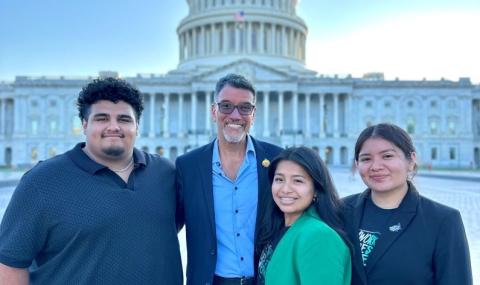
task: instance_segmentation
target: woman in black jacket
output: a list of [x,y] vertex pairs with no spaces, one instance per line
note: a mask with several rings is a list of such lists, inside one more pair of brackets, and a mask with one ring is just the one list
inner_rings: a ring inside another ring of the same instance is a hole
[[379,124],[367,128],[360,134],[355,146],[355,161],[359,173],[368,188],[362,193],[350,196],[344,199],[346,205],[347,232],[354,245],[352,284],[393,285],[472,284],[472,276],[468,245],[463,224],[459,211],[428,199],[420,195],[411,181],[416,171],[416,152],[410,137],[403,129],[391,124]]

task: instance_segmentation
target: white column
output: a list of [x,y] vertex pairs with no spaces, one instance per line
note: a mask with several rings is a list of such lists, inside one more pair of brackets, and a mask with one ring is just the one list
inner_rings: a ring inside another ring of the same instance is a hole
[[298,34],[296,29],[291,28],[291,32],[292,48],[291,53],[292,57],[297,58],[297,54],[298,40]]
[[338,116],[339,114],[338,109],[339,94],[335,93],[333,95],[333,110],[334,130],[333,128],[334,133],[334,137],[339,137],[338,120]]
[[[27,109],[22,107],[26,107],[26,105],[21,103],[25,102],[26,98],[20,97],[15,97],[13,101],[13,133],[18,134],[22,134],[26,132],[27,128],[26,120],[22,120],[20,113],[21,114],[27,114]],[[24,119],[26,119],[25,116]],[[24,126],[23,128],[21,127]]]
[[292,114],[293,116],[293,129],[295,134],[297,133],[298,129],[298,93],[296,92],[292,92],[292,96],[293,110]]
[[271,26],[271,41],[270,50],[270,54],[276,54],[276,33],[275,24],[272,23]]
[[[402,121],[401,115],[400,117],[401,111],[401,103],[397,103],[399,104],[394,104],[395,108],[395,124],[403,128],[405,127],[399,123]],[[399,96],[397,96],[394,98],[394,102],[400,102],[400,100]],[[359,125],[360,128],[358,129],[363,129],[364,126],[365,128],[364,124],[363,119],[361,125]],[[361,101],[362,104],[365,104],[363,103],[365,102]],[[439,104],[441,104],[440,101]],[[361,113],[359,112],[358,112],[359,114]]]
[[163,137],[167,138],[168,137],[170,136],[169,126],[168,125],[170,120],[169,115],[170,111],[169,113],[170,106],[169,108],[170,103],[169,96],[170,98],[170,94],[166,93],[164,93],[164,103],[163,101],[164,108],[163,127]]
[[228,49],[228,45],[227,24],[225,21],[222,26],[223,32],[223,48],[222,53],[227,53]]
[[215,27],[215,23],[212,23],[211,26],[210,35],[211,33],[211,47],[209,55],[210,54],[215,54],[217,53],[216,40],[216,36],[217,38]]
[[5,133],[5,125],[6,119],[5,112],[6,108],[5,107],[6,103],[6,99],[2,99],[4,100],[0,100],[0,135],[4,135]]
[[265,91],[264,93],[263,91],[263,114],[264,118],[263,135],[265,137],[270,137],[269,124],[269,91]]
[[260,22],[259,25],[259,35],[258,40],[259,38],[258,47],[258,52],[260,53],[264,53],[265,48],[264,45],[264,25],[266,25],[262,22]]
[[310,112],[310,93],[305,93],[305,135],[308,139],[311,135],[311,131],[310,120],[311,119]]
[[249,53],[251,53],[252,49],[252,32],[253,26],[252,28],[253,23],[251,22],[245,22],[245,23],[247,26],[246,43],[246,51]]
[[282,26],[282,30],[281,34],[282,40],[282,50],[281,54],[284,56],[287,56],[288,50],[287,51],[288,46],[287,35],[286,26]]
[[283,96],[284,98],[282,91],[279,91],[278,95],[279,107],[279,124],[278,135],[281,135],[283,132],[283,119],[284,113],[283,108],[284,110],[283,100]]
[[196,115],[197,105],[197,96],[196,91],[193,91],[191,94],[191,129],[194,135],[195,134],[197,129],[196,126],[196,119],[197,113]]
[[205,128],[207,132],[207,134],[210,134],[211,128],[211,119],[210,115],[211,107],[211,97],[213,97],[214,93],[213,91],[209,92],[207,91],[205,94],[206,107],[205,110]]
[[181,48],[182,58],[183,60],[187,59],[188,55],[188,50],[187,39],[187,35],[184,31],[182,34],[182,50]]
[[237,27],[234,29],[235,35],[235,53],[239,53],[240,51],[240,29],[241,28]]
[[[60,121],[59,126],[61,134],[67,136],[71,135],[71,130],[73,122],[72,121],[72,116],[71,118],[72,113],[68,110],[73,107],[69,104],[69,102],[68,98],[64,97],[60,100],[61,107],[63,110],[61,113]],[[140,130],[139,133],[143,133]],[[142,127],[143,129],[143,124]]]
[[463,105],[462,110],[466,110],[463,112],[463,118],[459,121],[457,121],[457,127],[460,127],[460,125],[463,121],[463,125],[462,125],[460,130],[460,134],[472,134],[473,127],[472,123],[476,123],[476,121],[472,120],[473,116],[472,111],[472,107],[471,103],[475,101],[471,101],[467,100],[463,100]]
[[184,98],[182,93],[179,93],[178,96],[179,105],[178,116],[178,124],[179,128],[178,135],[179,137],[183,137],[185,133],[185,127],[183,124],[183,112]]
[[302,33],[300,37],[301,45],[300,43],[301,53],[301,60],[304,61],[305,61],[306,47],[305,38],[306,38],[304,34]]
[[151,138],[155,137],[155,94],[153,93],[151,94],[150,95],[150,101],[149,99],[150,107],[150,120],[149,137]]
[[183,54],[183,34],[179,34],[178,38],[179,42],[179,58],[181,62],[184,59]]
[[345,128],[345,132],[348,138],[349,137],[350,137],[352,133],[351,130],[350,126],[350,122],[352,122],[353,121],[350,114],[352,113],[352,109],[351,111],[352,106],[352,102],[351,95],[353,94],[347,94],[346,109],[344,121]]
[[319,107],[320,123],[319,134],[320,138],[324,138],[325,136],[325,131],[324,126],[325,122],[324,105],[324,94],[319,93]]
[[[45,112],[40,112],[39,116],[38,133],[40,135],[48,134],[47,133],[47,128],[48,130],[47,121],[47,113]],[[45,96],[40,96],[40,101],[39,99],[38,104],[39,110],[47,110],[47,97]]]
[[188,30],[186,34],[187,40],[187,57],[188,59],[192,58],[193,54],[193,49],[192,32],[193,34],[192,30]]
[[195,27],[193,30],[192,28],[192,56],[194,57],[198,57],[197,46],[197,31]]
[[205,40],[206,39],[205,30],[205,25],[202,25],[200,28],[200,38],[199,42],[200,46],[199,51],[199,55],[203,56],[204,55],[206,54],[207,48],[206,49],[207,44]]

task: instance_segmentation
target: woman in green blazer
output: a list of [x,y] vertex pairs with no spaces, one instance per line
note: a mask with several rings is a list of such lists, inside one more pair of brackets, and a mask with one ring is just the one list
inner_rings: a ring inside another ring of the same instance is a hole
[[256,250],[261,254],[258,271],[257,284],[286,284],[290,285],[301,284],[316,284],[345,285],[350,284],[351,272],[350,246],[343,228],[343,220],[340,213],[341,202],[325,165],[317,153],[306,147],[284,149],[272,162],[269,168],[269,177],[272,184],[272,196],[262,202],[266,210],[259,229],[259,246]]

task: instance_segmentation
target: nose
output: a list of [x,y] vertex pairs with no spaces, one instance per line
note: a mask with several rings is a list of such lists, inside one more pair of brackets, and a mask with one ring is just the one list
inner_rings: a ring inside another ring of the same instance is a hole
[[240,119],[242,118],[241,114],[239,113],[238,106],[236,106],[231,114],[229,114],[229,117],[237,119],[237,118]]
[[372,158],[371,163],[370,169],[373,171],[378,171],[378,170],[382,169],[383,166],[380,160],[378,159]]
[[117,121],[115,120],[110,120],[110,123],[108,125],[108,129],[111,130],[117,131],[120,130],[120,127]]
[[280,192],[285,194],[288,193],[292,192],[291,190],[288,182],[284,182],[280,187]]

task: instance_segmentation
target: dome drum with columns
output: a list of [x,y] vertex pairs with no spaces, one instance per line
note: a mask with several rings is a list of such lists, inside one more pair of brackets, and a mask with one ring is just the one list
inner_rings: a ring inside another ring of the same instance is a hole
[[190,13],[180,24],[177,30],[179,38],[180,69],[194,67],[200,65],[220,65],[245,57],[265,64],[292,67],[303,69],[305,61],[305,47],[307,28],[304,22],[295,14],[296,2],[283,0],[268,1],[262,0],[226,1],[214,0],[203,0],[199,1],[187,1],[190,8]]
[[[296,2],[281,0],[189,0],[189,15],[179,23],[177,31],[180,44],[180,55],[178,68],[163,75],[142,75],[124,78],[139,88],[144,95],[145,105],[136,146],[150,152],[155,152],[173,159],[179,155],[213,140],[216,130],[210,115],[216,80],[228,73],[240,73],[252,80],[257,90],[256,117],[251,133],[254,137],[284,146],[304,145],[314,148],[331,165],[348,166],[352,164],[355,139],[366,126],[382,122],[392,122],[406,129],[414,137],[421,164],[435,167],[470,168],[480,166],[480,87],[473,85],[467,77],[455,81],[416,81],[384,80],[381,74],[370,74],[363,78],[323,76],[305,68],[305,46],[307,26],[295,13]],[[0,85],[0,166],[19,166],[32,164],[70,149],[76,143],[84,139],[75,104],[79,90],[93,78],[57,78],[17,76],[14,83]],[[113,72],[104,72],[99,76],[119,76]]]

